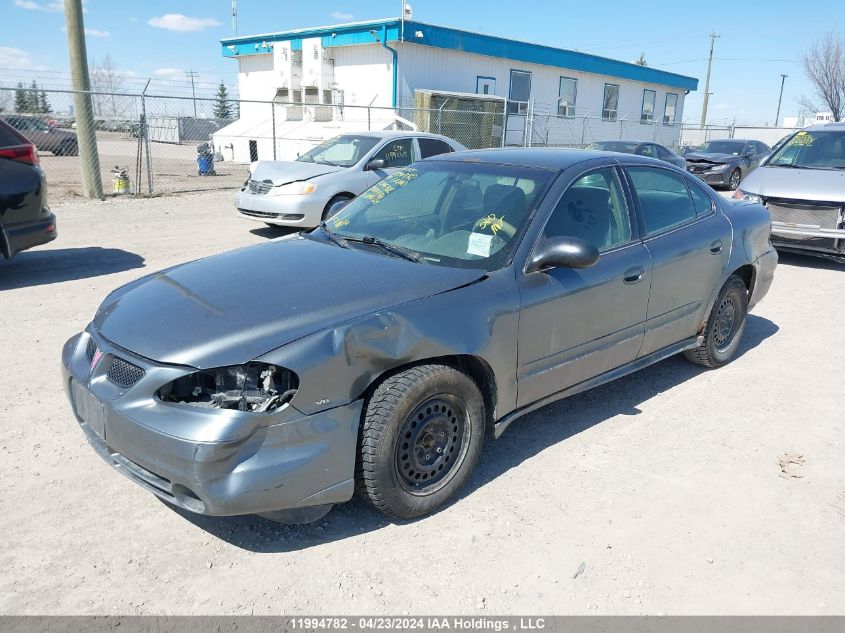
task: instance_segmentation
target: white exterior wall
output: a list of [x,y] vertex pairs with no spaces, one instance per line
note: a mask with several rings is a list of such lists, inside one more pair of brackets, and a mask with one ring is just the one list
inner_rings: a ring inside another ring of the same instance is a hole
[[[580,117],[595,117],[586,124],[585,139],[620,138],[621,127],[618,121],[627,121],[622,132],[625,138],[653,139],[668,145],[676,144],[680,131],[684,101],[684,89],[547,66],[407,43],[399,43],[399,104],[408,104],[413,101],[415,89],[425,89],[475,93],[477,76],[496,78],[495,95],[509,98],[511,69],[531,72],[531,97],[534,101],[537,115],[556,113],[560,76],[577,79],[576,120],[572,122],[576,141],[580,140],[583,123]],[[678,94],[674,126],[664,125],[653,126],[639,124],[644,89],[655,90],[655,120],[661,123],[664,112],[666,93]],[[605,83],[620,85],[617,122],[607,122],[600,120]],[[557,120],[558,127],[568,120]],[[550,142],[567,140],[550,138]]]
[[[334,78],[337,89],[343,91],[344,103],[350,105],[370,105],[382,107],[392,107],[392,54],[378,43],[331,48],[330,50],[334,59]],[[399,69],[402,67],[402,58],[400,53]]]

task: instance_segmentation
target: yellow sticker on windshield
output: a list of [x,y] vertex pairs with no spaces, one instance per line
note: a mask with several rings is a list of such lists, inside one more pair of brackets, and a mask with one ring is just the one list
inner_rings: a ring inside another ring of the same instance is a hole
[[796,134],[786,145],[792,147],[797,146],[807,146],[811,145],[815,141],[815,137],[807,132],[801,131]]
[[335,218],[333,221],[334,229],[338,229],[343,227],[349,224],[349,220],[345,218]]
[[498,233],[498,231],[502,229],[504,225],[504,214],[501,218],[497,218],[495,214],[492,213],[481,219],[478,223],[479,229],[485,229],[490,227],[494,235]]

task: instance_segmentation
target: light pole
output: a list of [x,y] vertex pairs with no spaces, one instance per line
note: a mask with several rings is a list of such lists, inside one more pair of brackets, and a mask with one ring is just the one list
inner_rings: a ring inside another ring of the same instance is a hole
[[777,112],[774,124],[774,128],[778,126],[778,123],[781,106],[783,92],[785,79],[788,75],[784,74],[780,74],[782,79],[779,98],[778,103]]

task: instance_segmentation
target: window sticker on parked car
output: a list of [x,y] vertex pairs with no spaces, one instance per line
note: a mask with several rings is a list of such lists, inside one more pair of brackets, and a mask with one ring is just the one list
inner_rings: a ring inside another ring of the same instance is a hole
[[491,247],[493,235],[483,234],[473,232],[469,235],[467,250],[467,254],[474,255],[486,258],[490,256]]
[[786,144],[791,147],[796,146],[807,146],[812,145],[815,139],[814,136],[802,131],[798,133]]
[[398,171],[373,186],[360,196],[374,204],[376,204],[382,200],[385,195],[393,191],[398,187],[402,187],[408,184],[412,180],[417,177],[416,168],[409,167]]
[[504,225],[504,214],[501,218],[497,218],[495,214],[492,213],[478,221],[478,228],[483,229],[490,228],[494,235],[498,233],[498,231],[502,229]]

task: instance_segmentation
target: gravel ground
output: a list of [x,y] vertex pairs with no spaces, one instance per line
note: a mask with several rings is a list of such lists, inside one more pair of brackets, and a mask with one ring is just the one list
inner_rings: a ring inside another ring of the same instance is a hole
[[842,313],[845,306],[845,267],[800,257],[783,257],[772,290],[750,318],[739,358],[723,369],[708,372],[675,357],[616,382],[547,407],[516,422],[499,441],[488,445],[469,484],[454,503],[433,516],[407,523],[392,522],[357,501],[335,509],[317,524],[287,528],[253,517],[209,519],[176,512],[106,466],[87,445],[62,392],[58,367],[62,343],[85,325],[108,290],[153,270],[279,234],[233,216],[230,191],[180,197],[58,205],[59,240],[0,264],[0,324],[4,398],[0,406],[0,471],[4,485],[0,530],[8,536],[0,553],[0,614],[554,613],[559,614],[845,614],[845,461],[843,455]]

